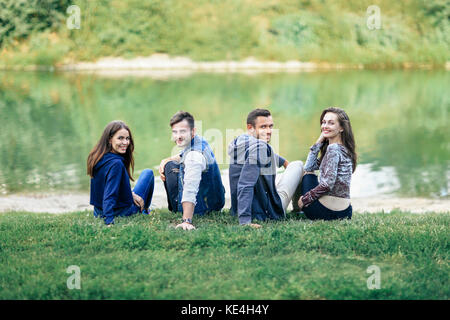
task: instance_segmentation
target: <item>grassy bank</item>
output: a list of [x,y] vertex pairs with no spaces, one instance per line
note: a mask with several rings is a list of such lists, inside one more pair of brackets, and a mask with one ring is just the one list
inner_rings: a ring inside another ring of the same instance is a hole
[[[149,216],[137,216],[117,219],[114,227],[108,228],[90,212],[79,212],[61,215],[22,213],[0,213],[0,299],[450,299],[448,232],[450,214],[434,214],[418,215],[403,213],[355,214],[352,221],[312,222],[299,215],[289,214],[287,221],[264,223],[262,229],[257,230],[238,226],[237,219],[225,213],[196,218],[197,230],[186,232],[172,228],[179,219],[164,209]],[[65,270],[72,265],[80,266],[81,273],[81,289],[68,290],[66,284],[69,275]],[[377,265],[381,272],[381,289],[369,290],[367,286],[367,267]]]
[[[287,61],[293,59],[303,61],[339,63],[360,63],[370,67],[397,67],[407,63],[442,66],[449,60],[450,44],[450,7],[447,0],[423,0],[395,1],[385,0],[331,1],[313,0],[307,1],[289,0],[275,1],[239,0],[197,0],[187,1],[165,0],[139,1],[135,0],[80,0],[76,2],[81,11],[80,29],[68,30],[66,22],[70,14],[65,11],[73,3],[68,0],[32,0],[25,2],[6,0],[0,5],[0,40],[1,50],[0,63],[3,67],[36,65],[41,66],[57,66],[64,62],[92,61],[105,56],[119,56],[127,58],[150,55],[154,53],[166,53],[172,56],[186,56],[198,61],[241,60],[251,56],[261,60]],[[366,12],[371,4],[380,7],[381,29],[369,30],[366,19],[374,12]]]

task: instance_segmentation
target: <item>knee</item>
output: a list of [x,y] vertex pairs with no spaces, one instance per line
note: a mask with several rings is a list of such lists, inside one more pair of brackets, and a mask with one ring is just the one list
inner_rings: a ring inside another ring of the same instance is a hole
[[177,168],[179,164],[174,161],[170,161],[166,163],[164,167],[164,172],[167,172],[174,168]]
[[305,172],[303,176],[303,179],[309,179],[307,180],[317,179],[317,175],[313,172]]
[[306,172],[303,176],[301,181],[301,185],[304,186],[310,187],[311,186],[316,186],[314,185],[318,184],[318,178],[316,174],[310,172]]
[[303,162],[299,160],[294,160],[296,161],[289,162],[289,166],[293,166],[303,168]]
[[289,163],[288,168],[293,168],[290,170],[294,169],[296,172],[296,174],[300,175],[301,178],[303,175],[303,170],[304,172],[303,166],[303,162],[299,160],[297,160]]
[[316,177],[317,179],[317,175],[313,172],[311,172],[307,171],[309,172],[304,172],[303,177],[306,177],[311,178]]
[[179,170],[179,165],[178,163],[173,161],[169,161],[164,167],[164,175],[166,179],[166,183],[175,183],[177,180],[178,182]]
[[150,179],[154,179],[154,175],[153,170],[149,169],[144,169],[141,173],[141,175],[145,177],[149,177]]

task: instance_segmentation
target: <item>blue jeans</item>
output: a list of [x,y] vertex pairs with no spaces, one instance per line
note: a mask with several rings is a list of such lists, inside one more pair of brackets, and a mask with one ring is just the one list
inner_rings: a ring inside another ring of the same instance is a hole
[[[302,209],[302,210],[309,219],[314,220],[321,219],[325,220],[346,219],[351,219],[352,215],[352,206],[350,205],[347,209],[340,211],[335,211],[327,208],[323,205],[317,200],[315,200],[307,206]],[[314,174],[307,174],[303,176],[301,184],[301,194],[303,195],[318,185],[318,177]]]
[[[144,214],[148,214],[154,190],[154,176],[153,171],[149,169],[144,169],[140,175],[133,190],[133,192],[141,197],[144,201],[144,209],[142,212]],[[114,209],[114,216],[129,216],[141,212],[140,207],[133,203],[133,204],[127,207],[117,208]],[[94,217],[104,217],[102,210],[96,207],[94,209]],[[105,223],[108,224],[114,223],[114,221],[106,221],[105,219]]]

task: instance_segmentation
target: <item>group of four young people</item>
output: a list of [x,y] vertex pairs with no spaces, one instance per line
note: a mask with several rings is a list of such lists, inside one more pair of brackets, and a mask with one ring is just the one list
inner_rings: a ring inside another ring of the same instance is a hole
[[[356,167],[357,159],[353,134],[349,118],[343,109],[332,107],[324,109],[320,117],[321,134],[315,144],[311,147],[305,164],[301,161],[288,161],[274,152],[270,144],[274,124],[270,111],[265,109],[255,109],[247,115],[247,132],[234,139],[228,146],[228,153],[230,157],[229,176],[231,199],[231,213],[238,216],[240,224],[258,228],[262,225],[253,222],[270,219],[277,220],[284,218],[289,204],[292,202],[294,212],[303,211],[308,219],[350,219],[352,215],[352,207],[350,201],[350,187],[351,177]],[[193,116],[187,112],[179,111],[170,120],[173,140],[181,150],[177,155],[161,160],[159,171],[166,191],[169,211],[182,213],[182,222],[176,226],[185,230],[195,229],[192,219],[194,215],[203,215],[213,211],[219,211],[225,206],[225,189],[222,183],[221,174],[214,154],[208,142],[201,136],[197,135]],[[146,169],[142,171],[132,191],[130,185],[134,168],[134,141],[129,127],[123,121],[113,121],[106,126],[100,139],[90,153],[87,160],[87,172],[91,179],[90,204],[94,206],[94,216],[103,218],[107,225],[113,225],[115,216],[127,216],[138,213],[148,214],[154,190],[154,175],[152,170]],[[277,167],[285,167],[284,172],[277,175]],[[319,178],[315,175],[314,170],[319,170]]]

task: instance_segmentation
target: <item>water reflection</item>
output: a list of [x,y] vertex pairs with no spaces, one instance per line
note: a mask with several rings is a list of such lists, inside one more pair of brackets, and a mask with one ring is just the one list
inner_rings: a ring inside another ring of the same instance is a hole
[[[169,155],[173,149],[168,122],[172,114],[181,109],[192,112],[202,124],[202,132],[209,135],[225,163],[227,142],[234,137],[232,130],[245,129],[246,114],[255,107],[268,106],[273,114],[275,125],[279,129],[278,152],[290,160],[305,159],[310,145],[317,139],[319,132],[318,117],[325,106],[335,105],[345,108],[351,119],[357,143],[360,167],[354,177],[352,194],[369,196],[387,192],[407,196],[447,196],[449,189],[449,172],[450,146],[447,127],[450,96],[447,92],[450,76],[446,71],[343,71],[290,74],[285,73],[249,75],[237,74],[197,74],[181,79],[158,80],[140,77],[104,78],[93,75],[9,72],[0,74],[0,146],[2,150],[0,173],[0,192],[4,194],[33,191],[89,190],[89,179],[85,173],[85,163],[87,155],[108,122],[115,119],[122,119],[131,127],[135,140],[136,172],[146,167],[156,167],[161,159]],[[228,166],[224,163],[220,166],[224,169]]]

